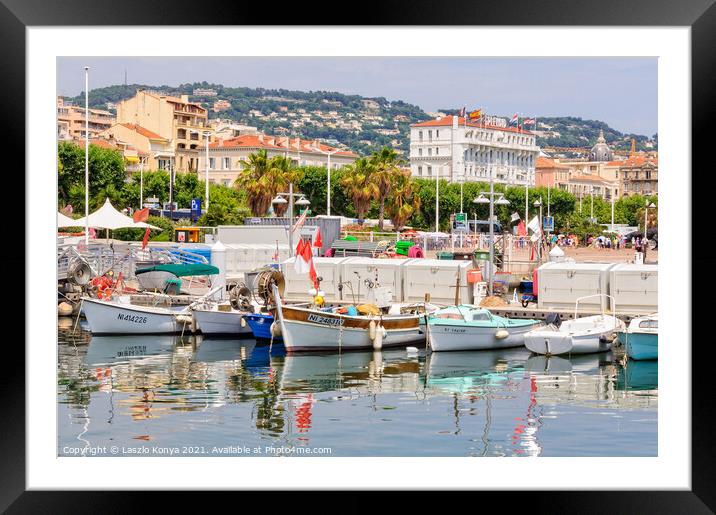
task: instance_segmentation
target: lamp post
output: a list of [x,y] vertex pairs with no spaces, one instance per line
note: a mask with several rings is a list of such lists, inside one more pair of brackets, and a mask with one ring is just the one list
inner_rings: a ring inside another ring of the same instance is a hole
[[205,156],[205,209],[208,213],[209,205],[209,140],[211,133],[210,131],[204,131],[202,132],[190,129],[190,132],[196,134],[200,134],[206,137]]
[[327,215],[330,216],[331,214],[331,162],[330,160],[332,155],[340,151],[340,149],[335,149],[332,151],[325,151],[321,150],[318,143],[311,148],[315,151],[322,154],[327,156]]
[[[302,206],[306,206],[310,205],[310,201],[302,194],[293,192],[293,183],[289,182],[289,191],[285,192],[277,193],[277,196],[272,200],[272,204],[278,204],[282,205],[288,203],[289,219],[288,231],[289,249],[289,256],[293,256],[293,236],[292,232],[294,197],[300,197],[298,201],[295,202],[296,205]],[[285,200],[284,196],[287,196],[289,200]]]
[[[490,181],[490,192],[480,192],[479,196],[473,200],[473,203],[478,204],[482,204],[489,203],[490,207],[489,212],[489,218],[488,222],[489,226],[489,251],[488,274],[488,292],[491,297],[493,294],[494,272],[493,273],[494,262],[494,205],[510,205],[510,202],[504,198],[504,194],[499,193],[500,197],[496,202],[494,198],[497,193],[494,192],[492,180]],[[485,194],[490,197],[486,199]]]
[[648,209],[651,208],[656,208],[656,206],[653,202],[648,204],[645,207],[645,222],[644,235],[645,239],[647,237],[648,219]]
[[89,170],[88,161],[89,143],[88,120],[89,116],[88,97],[88,74],[90,67],[88,66],[84,66],[85,74],[85,149],[85,245],[88,246],[89,240],[89,228],[88,224],[89,210]]
[[540,244],[538,248],[539,258],[541,264],[542,258],[542,247],[541,243],[542,235],[542,206],[541,197],[534,202],[533,206],[539,209],[539,218],[540,240]]

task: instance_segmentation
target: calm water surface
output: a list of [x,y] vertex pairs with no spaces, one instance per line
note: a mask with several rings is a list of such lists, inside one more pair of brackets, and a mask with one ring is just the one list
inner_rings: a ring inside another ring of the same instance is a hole
[[404,350],[317,355],[286,355],[284,347],[250,340],[207,339],[191,336],[92,336],[85,332],[60,330],[58,352],[58,455],[219,456],[223,455],[430,456],[657,456],[658,362],[633,362],[622,366],[613,353],[566,358],[533,356],[525,348],[499,351],[411,354]]

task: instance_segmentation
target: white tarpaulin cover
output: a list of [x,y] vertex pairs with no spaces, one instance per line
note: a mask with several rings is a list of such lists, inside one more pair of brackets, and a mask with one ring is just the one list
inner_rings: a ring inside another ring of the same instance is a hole
[[[125,215],[118,211],[113,207],[107,198],[104,205],[96,211],[88,216],[89,223],[87,225],[94,228],[108,229],[112,230],[122,228],[144,228],[148,227],[152,229],[162,230],[158,227],[142,222],[134,222],[132,218]],[[81,227],[85,225],[85,217],[73,221],[73,225]]]
[[79,227],[80,225],[73,219],[59,212],[57,214],[57,228],[66,227]]

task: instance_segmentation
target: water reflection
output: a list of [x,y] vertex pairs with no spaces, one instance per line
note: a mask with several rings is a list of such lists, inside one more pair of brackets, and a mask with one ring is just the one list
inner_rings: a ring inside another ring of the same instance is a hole
[[[255,445],[268,442],[290,446],[327,445],[335,449],[334,455],[530,456],[564,454],[563,434],[589,434],[599,427],[615,441],[609,451],[619,447],[620,434],[605,408],[635,421],[649,436],[642,450],[631,441],[627,451],[648,456],[656,446],[657,362],[628,362],[625,368],[612,353],[568,358],[533,356],[525,348],[483,352],[411,353],[401,350],[315,355],[287,355],[281,345],[258,344],[251,339],[204,339],[192,336],[89,337],[82,331],[60,333],[58,376],[58,401],[60,405],[60,448],[72,442],[84,445],[142,441],[181,445]],[[601,452],[586,435],[576,454]]]

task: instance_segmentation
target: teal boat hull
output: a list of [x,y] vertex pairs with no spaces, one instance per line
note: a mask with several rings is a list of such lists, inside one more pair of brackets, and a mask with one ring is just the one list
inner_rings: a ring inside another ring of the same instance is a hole
[[658,360],[658,334],[642,333],[633,333],[619,332],[619,341],[624,345],[628,357],[635,360]]

